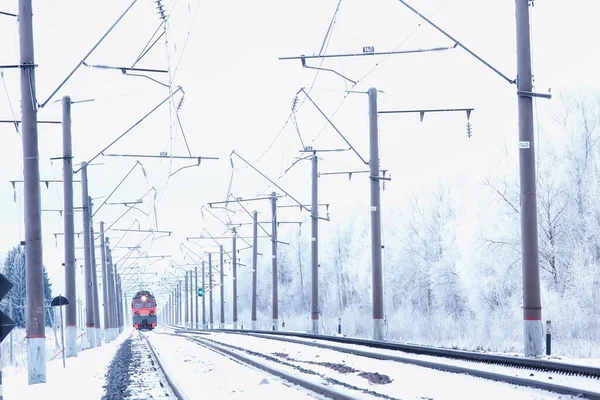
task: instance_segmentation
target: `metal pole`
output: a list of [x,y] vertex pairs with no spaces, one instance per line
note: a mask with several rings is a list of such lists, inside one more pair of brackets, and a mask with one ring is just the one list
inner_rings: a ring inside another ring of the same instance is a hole
[[209,278],[209,319],[210,329],[213,329],[214,325],[213,316],[213,293],[212,272],[212,254],[210,253],[208,254],[209,260],[209,264],[208,268],[209,270],[208,274]]
[[193,308],[194,310],[193,303],[194,292],[193,289],[193,278],[192,280],[193,275],[193,271],[190,270],[189,273],[190,278],[189,279],[189,295],[190,315],[190,321],[189,328],[193,328],[194,327],[193,323],[194,317],[193,319],[194,315]]
[[252,307],[251,316],[251,326],[252,330],[256,330],[257,326],[257,260],[257,242],[258,220],[257,211],[253,211],[253,239],[252,262],[252,292],[251,309]]
[[224,294],[224,284],[223,257],[224,253],[223,250],[223,246],[220,246],[220,329],[224,329],[225,325]]
[[65,294],[69,302],[66,306],[66,348],[64,351],[67,357],[73,357],[77,356],[77,307],[76,276],[74,234],[73,182],[72,147],[71,124],[71,100],[69,96],[64,96],[62,100],[63,155],[63,186],[64,204],[63,209],[64,231]]
[[312,156],[312,183],[311,226],[311,286],[312,290],[311,305],[311,309],[312,329],[314,334],[319,334],[319,291],[318,282],[319,284],[318,273],[319,266],[318,263],[318,159],[316,153]]
[[23,156],[24,190],[25,243],[26,265],[26,326],[28,370],[28,384],[46,383],[46,378],[45,314],[44,309],[43,258],[41,212],[40,182],[37,119],[37,104],[35,85],[35,69],[32,18],[32,0],[18,0],[18,13],[20,48],[20,77]]
[[104,234],[104,222],[100,220],[100,231],[101,253],[102,263],[103,295],[103,311],[104,325],[105,339],[108,343],[111,339],[110,328],[110,304],[109,277],[106,259],[105,237]]
[[184,293],[183,300],[184,304],[185,314],[184,326],[188,328],[189,319],[188,300],[187,302],[188,296],[188,271],[186,271],[185,274]]
[[[13,334],[12,329],[9,335],[10,335],[9,342],[10,340],[9,346],[10,344],[10,354],[9,358],[11,366],[13,363]],[[14,320],[13,309],[13,300],[12,296],[9,296],[9,314],[10,318]],[[1,365],[0,363],[0,367],[1,369]]]
[[86,162],[81,162],[82,209],[83,213],[82,219],[83,223],[84,257],[85,281],[86,313],[86,317],[87,337],[89,344],[92,348],[96,346],[95,334],[94,303],[92,279],[92,271],[90,249],[90,208],[88,192],[87,166]]
[[116,293],[115,276],[116,275],[112,259],[112,252],[109,245],[107,238],[106,237],[107,264],[108,284],[107,289],[110,308],[109,309],[109,329],[110,337],[111,341],[116,338],[118,331],[117,315],[118,309],[118,301],[119,299]]
[[[124,315],[125,315],[123,309],[123,299],[126,294],[122,294],[122,292],[121,279],[119,275],[117,275],[117,291],[119,295],[119,303],[118,322],[119,328],[118,332],[120,333],[123,331]],[[126,303],[126,298],[125,301]]]
[[90,250],[92,273],[92,279],[94,299],[94,322],[96,330],[96,335],[97,345],[100,346],[102,345],[102,334],[100,326],[99,301],[98,285],[97,276],[97,269],[95,253],[95,240],[93,224],[92,211],[92,199],[90,195],[89,199],[90,221],[90,234],[89,238],[90,242]]
[[65,358],[66,360],[65,349],[64,331],[63,318],[62,305],[59,305],[61,329],[62,352],[63,368],[66,368],[66,363]]
[[237,258],[236,237],[237,233],[236,228],[233,228],[233,237],[232,242],[233,250],[232,255],[233,253],[233,262],[232,266],[233,270],[233,323],[233,329],[237,329],[237,323],[238,319],[237,312],[237,270]]
[[536,177],[533,111],[531,61],[529,11],[529,0],[516,0],[517,73],[519,137],[519,154],[521,219],[523,294],[524,342],[524,350],[525,356],[537,356],[542,354],[543,348],[543,332],[541,306],[539,268],[537,208],[536,199]]
[[381,249],[381,221],[380,198],[378,139],[377,112],[377,92],[375,88],[368,89],[369,103],[370,150],[370,189],[371,211],[371,236],[372,280],[373,322],[373,340],[384,340],[384,317],[383,294],[382,258]]
[[277,259],[277,229],[276,206],[277,200],[276,193],[272,191],[271,196],[272,227],[272,233],[271,237],[272,245],[272,322],[273,320],[272,330],[277,332],[278,328],[278,282]]
[[[205,299],[206,295],[205,276],[205,264],[203,260],[202,265],[202,280],[201,278],[203,291],[202,302],[202,329],[207,329],[206,316],[206,303]],[[209,256],[209,271],[210,269],[210,254]]]
[[198,329],[199,314],[198,305],[198,268],[196,265],[195,270],[195,294],[196,292],[195,299],[195,328]]

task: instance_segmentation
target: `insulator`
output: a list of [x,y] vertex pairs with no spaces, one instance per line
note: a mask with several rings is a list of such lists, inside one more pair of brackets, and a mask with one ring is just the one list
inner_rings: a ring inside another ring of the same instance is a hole
[[471,122],[467,122],[466,127],[467,137],[469,137],[469,139],[472,135],[472,127],[470,123]]
[[386,189],[386,182],[384,179],[382,186],[382,191],[385,191]]
[[17,194],[15,189],[13,194],[14,194],[13,198],[14,196],[14,203],[18,202],[17,201]]

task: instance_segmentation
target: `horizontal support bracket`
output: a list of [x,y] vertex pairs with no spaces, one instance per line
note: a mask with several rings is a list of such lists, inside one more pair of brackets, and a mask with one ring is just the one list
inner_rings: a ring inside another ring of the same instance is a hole
[[549,93],[545,94],[543,93],[539,93],[517,90],[517,95],[521,97],[529,97],[531,98],[538,97],[546,99],[551,99],[552,95]]

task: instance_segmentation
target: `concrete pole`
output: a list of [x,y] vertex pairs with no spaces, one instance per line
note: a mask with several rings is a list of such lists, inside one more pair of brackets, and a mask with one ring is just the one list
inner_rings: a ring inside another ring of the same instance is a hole
[[272,331],[278,331],[278,281],[277,258],[277,220],[276,216],[277,212],[276,207],[277,200],[276,193],[272,191],[271,196],[272,225],[272,278]]
[[257,242],[258,220],[257,211],[253,211],[253,238],[252,261],[252,289],[251,312],[251,329],[256,331],[257,325],[257,260],[257,249],[258,245]]
[[[205,302],[206,296],[205,275],[205,264],[203,260],[202,265],[202,279],[201,279],[203,291],[202,302],[202,329],[207,329],[206,314],[206,300]],[[209,256],[209,271],[210,269],[210,254]]]
[[118,297],[116,293],[115,277],[116,273],[115,270],[116,266],[113,265],[112,258],[112,252],[108,242],[108,238],[105,239],[106,242],[108,270],[108,294],[110,307],[109,312],[109,329],[111,340],[113,340],[117,337],[118,333],[117,313],[118,311]]
[[183,301],[182,294],[182,283],[180,280],[178,283],[178,299],[179,319],[179,325],[182,326],[184,325],[183,304],[182,299]]
[[208,264],[209,273],[208,271],[209,281],[209,319],[210,329],[214,329],[213,310],[213,292],[212,271],[212,254],[210,253],[208,254],[209,260]]
[[312,330],[314,334],[319,334],[319,285],[318,272],[319,267],[318,262],[318,182],[318,159],[316,154],[313,154],[312,161],[312,173],[311,220],[311,286],[312,290],[311,303],[311,308]]
[[183,298],[184,305],[185,311],[185,317],[184,326],[187,327],[189,326],[189,311],[188,306],[189,304],[187,300],[188,298],[188,271],[185,271],[184,295]]
[[373,327],[373,340],[384,340],[384,315],[383,292],[382,256],[381,247],[381,219],[379,169],[378,128],[377,92],[375,88],[368,89],[369,105],[370,148],[370,186],[371,208],[371,241],[372,275]]
[[100,220],[100,242],[102,263],[103,295],[103,308],[104,330],[105,340],[107,343],[111,341],[111,335],[110,331],[111,327],[110,320],[110,303],[111,301],[109,293],[110,293],[109,286],[109,276],[107,264],[106,259],[106,249],[104,231],[104,222]]
[[26,302],[27,306],[26,321],[28,384],[46,383],[45,311],[43,276],[43,259],[40,182],[37,119],[37,104],[35,85],[35,69],[32,18],[32,0],[18,0],[18,13],[20,48],[20,74],[22,133],[24,185],[25,246],[26,262]]
[[94,311],[94,299],[92,279],[92,271],[90,241],[90,217],[91,213],[88,192],[87,166],[86,162],[81,162],[81,177],[82,195],[83,217],[82,215],[83,225],[84,255],[85,283],[86,311],[86,317],[87,337],[90,347],[96,347],[95,333],[96,335]]
[[538,243],[538,231],[536,193],[536,176],[533,111],[531,60],[530,28],[529,21],[529,0],[516,0],[517,75],[518,103],[519,149],[521,216],[523,295],[524,342],[524,350],[525,356],[537,356],[543,353],[543,332],[540,289]]
[[118,331],[120,334],[123,330],[124,318],[126,312],[124,310],[123,305],[123,301],[124,299],[126,304],[126,294],[122,293],[121,279],[119,275],[117,273],[116,279],[117,277],[117,292],[119,300],[118,301],[119,306],[119,310],[117,314],[118,324]]
[[237,329],[237,320],[238,322],[237,308],[238,304],[237,303],[237,254],[236,239],[237,233],[236,228],[233,228],[233,237],[232,242],[233,252],[232,250],[233,258],[233,263],[232,267],[233,271],[233,323],[233,329]]
[[190,270],[189,273],[190,278],[189,279],[189,296],[190,316],[190,321],[189,328],[193,328],[194,326],[194,311],[193,313],[194,307],[193,300],[194,296],[193,283],[193,271]]
[[198,268],[196,265],[195,270],[195,329],[199,329],[199,319],[198,298]]
[[223,250],[223,246],[220,246],[220,269],[219,267],[220,273],[220,329],[224,329],[225,325],[225,317],[224,286],[224,276],[223,257],[224,253]]
[[89,199],[90,225],[90,251],[92,271],[92,279],[94,299],[94,322],[96,330],[96,334],[97,346],[102,346],[102,333],[100,325],[99,298],[98,288],[97,271],[96,259],[95,252],[95,241],[93,223],[93,219],[91,216],[93,213],[92,199],[90,195]]
[[66,342],[65,357],[77,357],[77,303],[76,280],[74,222],[73,193],[72,137],[71,134],[71,100],[69,96],[63,96],[62,101],[63,152],[63,184],[64,204],[63,208],[64,232],[65,294],[69,302],[66,306],[65,324],[66,322]]

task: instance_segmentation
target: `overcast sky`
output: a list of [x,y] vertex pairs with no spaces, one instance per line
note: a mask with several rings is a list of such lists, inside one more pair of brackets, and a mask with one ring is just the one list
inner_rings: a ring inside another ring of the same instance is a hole
[[[157,190],[144,198],[144,203],[113,226],[126,230],[137,218],[140,228],[173,231],[172,237],[144,242],[144,250],[153,255],[172,255],[175,261],[184,263],[180,243],[208,228],[215,236],[224,234],[224,227],[200,208],[205,202],[225,200],[230,184],[233,195],[247,198],[279,190],[231,154],[232,149],[273,179],[280,177],[295,160],[303,143],[321,149],[348,148],[341,138],[302,94],[298,95],[297,129],[289,117],[296,92],[302,87],[311,87],[317,71],[303,68],[299,60],[279,61],[278,57],[318,54],[339,0],[256,0],[163,0],[170,17],[166,34],[137,66],[141,68],[171,69],[174,88],[181,86],[186,93],[182,104],[181,92],[106,152],[116,154],[189,154],[173,112],[177,106],[189,148],[194,156],[220,157],[170,175],[189,161],[143,159],[109,202],[136,201],[153,187]],[[322,65],[350,78],[356,85],[330,72],[320,71],[310,95],[364,159],[368,159],[368,102],[365,94],[344,91],[365,92],[370,86],[379,89],[379,110],[475,107],[471,120],[474,136],[467,139],[465,113],[426,115],[422,124],[417,115],[385,115],[379,117],[381,165],[393,175],[383,196],[384,207],[427,187],[437,178],[464,176],[475,180],[491,171],[505,143],[513,159],[517,153],[516,88],[462,50],[458,49],[421,54],[327,59]],[[61,120],[60,97],[70,95],[73,101],[96,100],[72,105],[74,163],[91,158],[170,94],[168,89],[148,79],[82,66],[38,114],[40,120]],[[600,6],[595,0],[557,1],[537,1],[531,10],[533,60],[536,88],[538,92],[588,92],[600,90],[596,20]],[[33,1],[37,97],[41,104],[129,4],[127,0],[108,0],[98,3],[73,0]],[[342,0],[324,54],[361,52],[363,46],[373,46],[377,52],[451,46],[452,42],[416,17],[397,0]],[[470,0],[409,0],[412,5],[512,79],[516,69],[514,3]],[[22,179],[22,141],[11,124],[0,124],[1,150],[0,189],[0,250],[2,254],[24,239],[22,191],[17,185],[16,199],[9,181]],[[153,0],[138,0],[126,17],[88,59],[86,63],[130,67],[160,22]],[[369,205],[368,180],[357,175],[350,182],[344,177],[320,178],[320,201],[330,203],[332,223],[341,223],[352,207]],[[42,213],[44,260],[56,293],[64,293],[63,240],[53,234],[64,231],[60,213],[50,211]],[[89,191],[97,207],[134,165],[135,158],[99,157],[89,169]],[[49,160],[62,155],[61,125],[38,125],[41,179],[62,179],[62,162]],[[19,118],[19,70],[6,69],[0,90],[0,119]],[[277,183],[301,202],[310,201],[310,162],[300,162]],[[18,64],[18,25],[16,19],[0,15],[0,65]],[[366,169],[354,152],[322,153],[321,172]],[[551,101],[537,100],[536,124],[541,136],[553,128],[549,115],[559,107],[558,95]],[[42,209],[62,209],[62,185],[42,186]],[[125,211],[125,206],[104,206],[94,219],[96,232],[101,219],[109,226]],[[167,259],[153,265],[140,259],[139,265],[162,276],[170,263]],[[147,235],[131,232],[120,245],[133,246]],[[17,12],[17,0],[0,0],[0,11]],[[306,219],[296,210],[285,210],[280,219]],[[267,219],[267,202],[248,203],[248,209],[258,208]],[[80,183],[75,183],[75,206],[81,206]],[[153,78],[168,83],[168,74],[152,74]],[[122,232],[108,232],[114,244]],[[76,233],[81,231],[81,216],[76,215]],[[78,264],[82,264],[83,250],[77,249]],[[249,221],[242,211],[234,219]],[[319,59],[307,61],[308,65],[319,66]],[[119,249],[114,259],[126,253]]]

